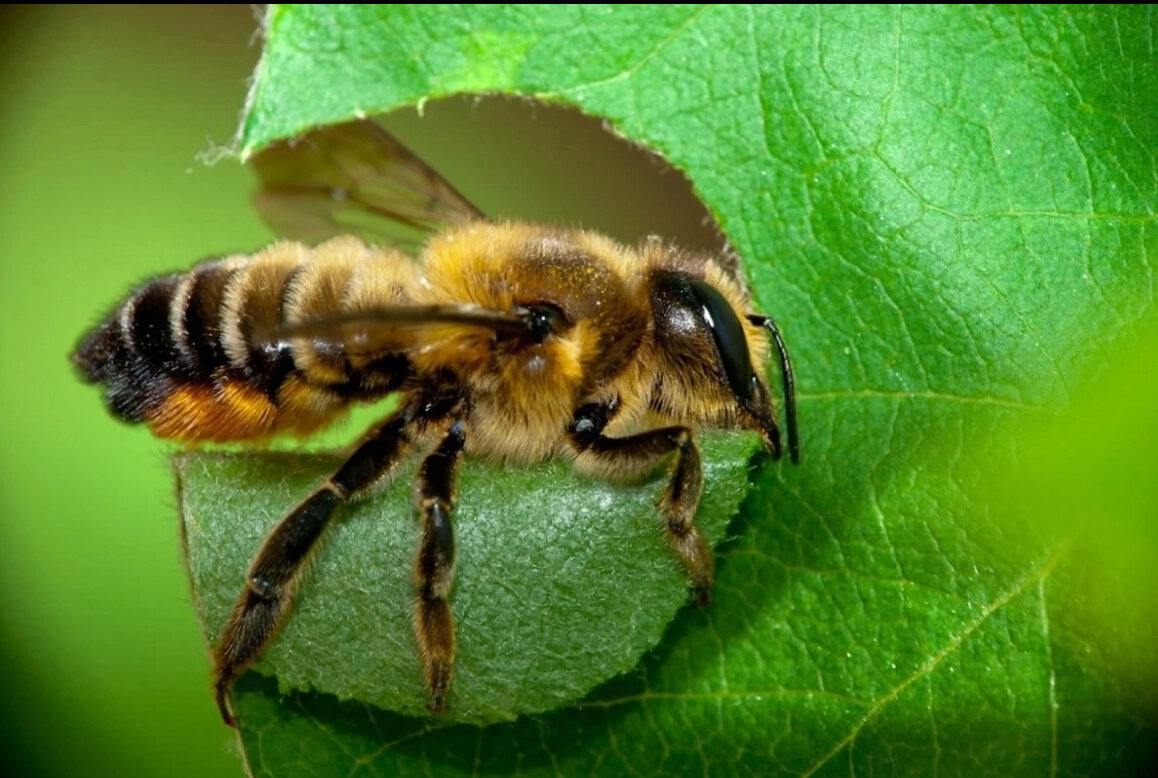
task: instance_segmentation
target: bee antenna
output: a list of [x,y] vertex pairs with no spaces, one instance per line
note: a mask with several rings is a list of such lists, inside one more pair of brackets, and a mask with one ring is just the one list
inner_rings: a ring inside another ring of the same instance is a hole
[[799,447],[796,406],[794,373],[788,351],[778,327],[771,317],[763,315],[752,315],[748,318],[754,325],[764,327],[771,335],[779,355],[785,404],[785,421],[790,459],[795,464],[799,463]]

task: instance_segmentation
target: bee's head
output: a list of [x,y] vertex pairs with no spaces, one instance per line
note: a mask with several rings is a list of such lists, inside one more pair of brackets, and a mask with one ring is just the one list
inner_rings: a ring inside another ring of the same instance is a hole
[[650,282],[656,342],[666,366],[658,402],[661,408],[679,409],[691,416],[726,426],[754,429],[762,434],[767,449],[777,459],[781,452],[781,437],[770,392],[754,365],[763,365],[768,349],[766,330],[772,332],[781,360],[785,387],[790,455],[795,462],[798,458],[791,365],[778,333],[767,317],[749,315],[714,284],[703,278],[677,270],[656,270]]

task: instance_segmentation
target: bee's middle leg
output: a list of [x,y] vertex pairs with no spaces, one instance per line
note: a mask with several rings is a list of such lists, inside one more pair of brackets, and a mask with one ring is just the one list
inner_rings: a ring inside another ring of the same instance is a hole
[[427,682],[428,706],[433,713],[446,710],[446,699],[453,671],[455,640],[453,615],[447,599],[453,582],[455,567],[455,540],[451,517],[455,494],[455,478],[464,445],[464,425],[461,419],[452,424],[435,450],[425,458],[417,476],[416,495],[422,523],[421,538],[414,571],[417,592],[414,628]]

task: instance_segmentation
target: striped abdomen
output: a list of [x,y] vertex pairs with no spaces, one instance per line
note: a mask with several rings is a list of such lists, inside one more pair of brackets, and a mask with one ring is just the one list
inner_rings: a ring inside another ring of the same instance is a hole
[[188,442],[258,440],[283,432],[307,434],[336,419],[353,400],[377,398],[396,388],[409,372],[404,331],[392,330],[359,345],[314,341],[274,342],[269,335],[278,323],[306,321],[340,313],[406,303],[413,267],[408,257],[369,248],[354,238],[340,238],[313,249],[297,243],[278,243],[250,257],[238,256],[202,263],[187,273],[162,277],[145,283],[82,340],[73,357],[87,381],[104,385],[106,402],[116,415],[129,422],[146,422],[156,435]]

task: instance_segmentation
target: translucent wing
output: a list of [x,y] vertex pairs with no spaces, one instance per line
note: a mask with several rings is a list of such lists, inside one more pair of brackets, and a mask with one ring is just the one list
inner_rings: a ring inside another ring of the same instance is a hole
[[482,213],[439,174],[371,120],[360,120],[315,129],[294,140],[279,142],[261,151],[250,160],[262,183],[254,201],[263,218],[279,235],[315,244],[341,234],[355,234],[372,241],[414,253],[431,233],[466,220],[486,218]]
[[398,325],[418,326],[455,324],[485,327],[498,333],[518,335],[532,333],[535,321],[530,310],[510,313],[471,304],[453,304],[447,305],[397,306],[329,315],[292,323],[278,324],[272,332],[263,335],[269,343],[279,338],[300,337],[327,340],[337,343],[368,339],[366,333],[385,326]]
[[471,304],[444,304],[440,305],[402,305],[324,315],[297,322],[278,324],[268,331],[254,334],[263,343],[282,344],[294,339],[304,339],[315,354],[341,358],[342,363],[351,358],[361,363],[371,361],[381,364],[391,364],[384,356],[393,354],[403,355],[411,342],[404,333],[417,327],[447,325],[474,327],[490,330],[499,338],[535,337],[538,320],[534,310],[522,309],[510,313]]

